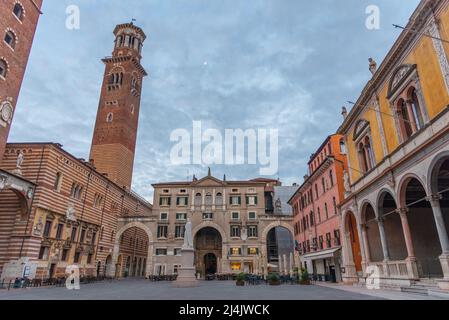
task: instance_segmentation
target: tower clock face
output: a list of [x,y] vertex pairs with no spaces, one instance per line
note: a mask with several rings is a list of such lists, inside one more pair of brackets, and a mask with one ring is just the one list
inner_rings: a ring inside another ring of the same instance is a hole
[[11,121],[13,114],[13,109],[12,105],[8,102],[5,102],[0,105],[0,116],[3,121],[9,124]]

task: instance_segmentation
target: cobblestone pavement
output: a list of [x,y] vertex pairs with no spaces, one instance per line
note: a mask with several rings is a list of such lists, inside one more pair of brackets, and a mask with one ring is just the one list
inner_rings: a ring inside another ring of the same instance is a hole
[[156,283],[141,279],[126,279],[122,280],[108,281],[82,285],[80,290],[68,290],[64,287],[60,288],[52,287],[22,289],[0,290],[0,300],[230,300],[352,300],[362,300],[393,299],[402,296],[402,299],[417,299],[430,298],[424,296],[402,293],[397,293],[393,296],[379,294],[375,295],[369,295],[362,290],[354,291],[344,290],[328,286],[318,286],[314,285],[308,286],[293,285],[271,286],[266,285],[237,287],[233,281],[219,282],[221,281],[201,282],[199,287],[183,289],[171,287],[171,283],[161,282]]

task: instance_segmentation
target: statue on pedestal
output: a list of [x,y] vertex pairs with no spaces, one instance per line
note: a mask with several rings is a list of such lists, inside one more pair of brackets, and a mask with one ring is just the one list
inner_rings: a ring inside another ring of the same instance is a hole
[[194,251],[192,229],[192,223],[189,217],[185,226],[184,239],[184,243],[181,249],[181,266],[178,270],[178,274],[177,279],[173,284],[174,287],[180,287],[185,288],[198,286],[198,281],[196,277],[195,271],[194,260]]
[[184,243],[183,248],[193,248],[192,229],[192,224],[190,218],[188,218],[185,226],[184,239]]

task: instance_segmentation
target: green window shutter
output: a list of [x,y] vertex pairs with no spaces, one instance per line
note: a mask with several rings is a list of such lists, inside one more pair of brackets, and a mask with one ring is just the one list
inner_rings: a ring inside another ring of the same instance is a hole
[[246,204],[249,205],[249,196],[246,196]]
[[159,204],[161,207],[162,203],[162,197],[160,197],[159,200]]
[[179,197],[177,197],[176,200],[176,204],[178,207],[179,203]]
[[232,196],[230,196],[229,199],[229,203],[231,206],[232,202]]
[[239,196],[238,199],[238,204],[241,205],[241,196]]
[[259,204],[258,203],[258,198],[259,197],[255,196],[255,205]]
[[169,197],[168,200],[168,204],[170,207],[171,203],[171,197]]
[[187,196],[185,199],[186,204],[187,206],[189,202],[189,198]]

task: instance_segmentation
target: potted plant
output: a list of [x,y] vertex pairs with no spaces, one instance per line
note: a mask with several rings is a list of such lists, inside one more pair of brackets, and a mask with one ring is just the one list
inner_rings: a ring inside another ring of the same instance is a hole
[[270,273],[268,276],[268,280],[270,285],[280,285],[280,278],[278,274],[276,273]]
[[236,285],[239,286],[244,286],[245,284],[246,275],[245,273],[241,273],[237,275],[236,280]]
[[303,285],[310,285],[310,277],[308,271],[306,269],[302,269],[300,279],[300,284]]

